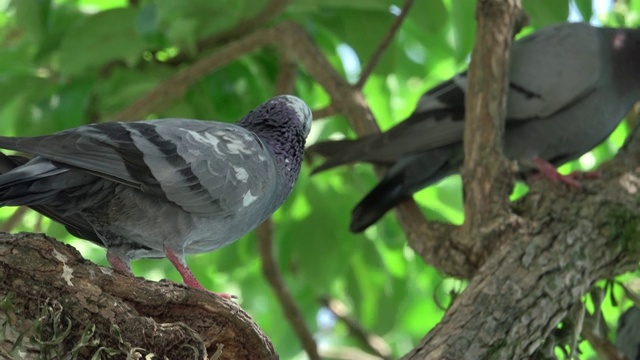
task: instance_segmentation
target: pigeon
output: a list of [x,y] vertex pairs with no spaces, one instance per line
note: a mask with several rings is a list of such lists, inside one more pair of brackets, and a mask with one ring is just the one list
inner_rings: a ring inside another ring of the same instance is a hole
[[621,315],[618,320],[618,326],[616,334],[616,347],[630,360],[640,360],[640,309],[636,306],[632,306]]
[[131,275],[130,262],[135,259],[167,257],[180,273],[185,284],[193,288],[204,289],[188,268],[184,259],[185,255],[207,252],[229,244],[250,231],[272,214],[288,197],[299,175],[306,138],[311,128],[312,114],[307,105],[295,96],[283,95],[272,98],[251,111],[235,124],[175,118],[132,122],[97,123],[38,137],[0,137],[0,147],[36,155],[30,159],[16,155],[0,157],[0,206],[25,205],[64,225],[71,234],[105,247],[108,261],[114,269]]
[[[558,174],[555,166],[579,157],[607,138],[640,97],[640,29],[600,28],[583,23],[563,23],[544,28],[514,42],[511,52],[510,77],[508,84],[504,150],[507,157],[518,162],[522,175],[536,170],[556,181],[561,181],[572,186],[580,186],[574,178]],[[417,191],[459,171],[463,161],[463,136],[467,74],[463,72],[427,91],[419,100],[416,109],[409,117],[385,133],[367,136],[356,140],[327,141],[312,145],[307,151],[327,157],[326,162],[315,169],[314,174],[346,163],[365,162],[389,166],[389,170],[378,184],[353,210],[350,228],[353,232],[360,232],[376,222],[391,208]]]

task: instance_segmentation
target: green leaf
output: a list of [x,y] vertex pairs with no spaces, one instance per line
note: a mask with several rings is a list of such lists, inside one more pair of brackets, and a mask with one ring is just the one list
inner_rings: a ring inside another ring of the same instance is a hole
[[91,119],[85,118],[85,111],[92,93],[92,89],[94,84],[94,79],[89,78],[66,84],[59,90],[52,104],[53,109],[52,116],[56,127],[60,129],[66,129],[79,126],[88,123]]
[[101,12],[81,20],[70,29],[61,44],[60,67],[62,72],[72,75],[95,69],[111,61],[120,60],[131,63],[136,62],[140,57],[140,52],[145,49],[146,43],[139,34],[134,31],[137,10],[133,8],[121,8]]
[[580,13],[583,19],[588,22],[590,21],[593,15],[593,1],[591,0],[574,0],[574,2]]
[[456,60],[461,61],[464,59],[471,53],[475,39],[476,24],[475,19],[475,2],[466,0],[452,0],[451,11],[453,38],[453,46],[455,50]]
[[13,3],[16,8],[16,17],[18,26],[26,31],[31,36],[33,36],[36,42],[40,42],[47,32],[47,22],[51,4],[51,0],[21,0],[13,2]]
[[569,14],[569,0],[523,0],[522,5],[525,11],[530,17],[530,21],[531,25],[537,28],[556,23],[566,21]]

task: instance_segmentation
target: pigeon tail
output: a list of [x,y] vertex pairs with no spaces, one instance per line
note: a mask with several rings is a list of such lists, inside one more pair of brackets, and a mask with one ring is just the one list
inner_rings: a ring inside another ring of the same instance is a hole
[[350,226],[350,231],[356,233],[360,233],[376,222],[388,211],[402,200],[408,198],[408,196],[405,191],[404,181],[402,181],[403,173],[398,173],[396,176],[386,177],[356,206],[352,212],[352,220]]
[[0,152],[0,175],[4,174],[10,171],[19,166],[24,164],[30,160],[27,157],[15,155],[6,155]]
[[325,158],[325,162],[312,170],[311,175],[313,175],[346,164],[366,160],[360,157],[360,152],[353,154],[353,150],[358,148],[358,145],[362,143],[362,139],[350,140],[352,139],[342,139],[344,140],[318,142],[308,148],[307,151],[312,154],[317,154]]

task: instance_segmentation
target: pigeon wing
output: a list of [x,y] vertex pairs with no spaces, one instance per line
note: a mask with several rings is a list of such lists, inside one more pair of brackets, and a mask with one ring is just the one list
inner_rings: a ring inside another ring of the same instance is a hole
[[603,74],[603,55],[601,30],[584,23],[567,24],[565,23],[545,28],[514,43],[512,51],[507,119],[511,121],[550,117],[554,114],[570,106],[595,90]]
[[256,136],[244,129],[231,124],[192,120],[167,119],[145,122],[93,124],[47,136],[27,138],[12,138],[0,137],[0,147],[32,153],[59,164],[136,188],[147,194],[171,201],[190,213],[203,216],[230,215],[242,207],[267,194],[275,187],[275,168],[270,153]]

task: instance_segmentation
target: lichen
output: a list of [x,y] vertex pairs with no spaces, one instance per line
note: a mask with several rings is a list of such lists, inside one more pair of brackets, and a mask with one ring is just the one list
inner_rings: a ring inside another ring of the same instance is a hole
[[606,228],[606,235],[615,240],[616,244],[622,246],[625,252],[636,252],[640,251],[640,219],[637,214],[623,207],[615,207],[607,213],[606,217],[608,226]]

